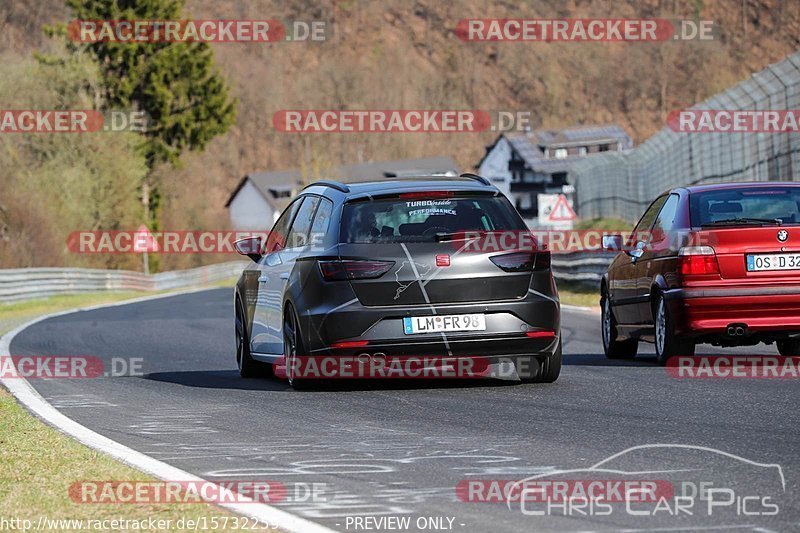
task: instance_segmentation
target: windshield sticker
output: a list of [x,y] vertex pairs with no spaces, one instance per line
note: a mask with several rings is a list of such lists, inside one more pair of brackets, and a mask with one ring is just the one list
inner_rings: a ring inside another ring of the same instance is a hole
[[409,211],[409,216],[412,217],[419,215],[429,215],[427,216],[436,215],[450,215],[455,216],[456,214],[455,210],[451,209],[431,208],[425,208],[423,209],[418,209]]
[[406,204],[407,207],[438,206],[451,205],[453,200],[423,200],[421,201],[407,201]]

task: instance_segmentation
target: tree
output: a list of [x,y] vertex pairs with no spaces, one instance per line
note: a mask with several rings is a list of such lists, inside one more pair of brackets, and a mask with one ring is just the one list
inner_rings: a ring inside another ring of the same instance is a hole
[[[150,169],[160,162],[176,163],[184,150],[202,150],[211,139],[226,132],[235,120],[235,101],[229,97],[227,84],[215,68],[213,52],[206,42],[151,42],[127,41],[123,42],[102,42],[74,45],[87,49],[96,56],[101,66],[107,101],[110,106],[120,108],[137,108],[147,113],[149,119],[144,152]],[[103,0],[66,0],[67,5],[73,9],[78,20],[105,21],[132,20],[180,20],[184,0],[121,0],[110,2]]]
[[[89,52],[96,58],[101,69],[106,108],[144,111],[148,118],[141,148],[149,171],[139,187],[149,229],[159,230],[158,215],[160,195],[153,181],[153,169],[160,163],[178,164],[180,156],[185,150],[203,150],[213,138],[226,132],[236,119],[236,101],[230,97],[226,82],[216,68],[213,52],[206,42],[148,42],[132,40],[123,42],[68,43],[74,53]],[[65,0],[79,21],[135,21],[140,20],[161,21],[180,20],[185,0]],[[65,25],[60,25],[48,33],[68,34]],[[152,266],[157,269],[157,257]]]

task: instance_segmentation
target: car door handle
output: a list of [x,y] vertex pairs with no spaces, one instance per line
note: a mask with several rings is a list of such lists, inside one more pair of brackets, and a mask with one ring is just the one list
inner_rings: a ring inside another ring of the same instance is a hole
[[268,277],[267,276],[262,274],[258,279],[258,282],[266,282],[268,281]]
[[289,278],[289,274],[287,273],[282,273],[279,275],[280,279],[284,280],[288,280]]

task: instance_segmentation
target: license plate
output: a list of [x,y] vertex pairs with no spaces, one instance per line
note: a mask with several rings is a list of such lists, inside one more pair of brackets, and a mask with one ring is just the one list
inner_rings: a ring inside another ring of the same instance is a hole
[[750,254],[746,256],[747,271],[770,271],[793,270],[800,270],[800,253],[783,253],[779,254]]
[[486,329],[485,318],[484,314],[465,314],[463,315],[439,315],[420,317],[407,317],[403,318],[404,333],[408,335],[413,334],[468,331],[481,331]]

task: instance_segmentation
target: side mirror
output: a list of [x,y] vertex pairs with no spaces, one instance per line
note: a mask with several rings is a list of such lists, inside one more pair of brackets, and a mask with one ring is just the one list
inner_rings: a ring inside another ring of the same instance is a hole
[[611,251],[620,251],[622,247],[622,235],[602,235],[602,245],[603,249]]
[[646,245],[645,241],[637,241],[634,248],[625,252],[634,260],[640,258],[644,253],[644,249]]
[[241,255],[247,256],[255,262],[259,261],[262,257],[261,251],[262,245],[261,237],[255,236],[241,239],[234,242],[234,246],[237,252]]

